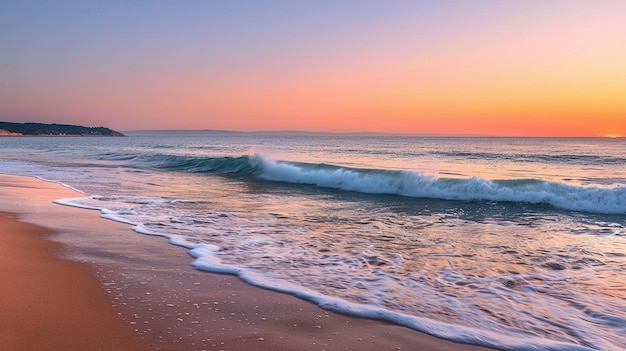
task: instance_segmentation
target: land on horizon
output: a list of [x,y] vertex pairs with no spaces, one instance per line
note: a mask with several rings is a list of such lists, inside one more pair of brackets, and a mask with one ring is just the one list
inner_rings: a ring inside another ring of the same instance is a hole
[[25,123],[0,122],[0,136],[124,136],[124,134],[105,127],[89,127],[65,124],[50,124],[29,122]]
[[407,133],[395,133],[370,131],[352,132],[331,132],[319,131],[297,130],[267,130],[249,131],[227,130],[205,129],[159,129],[155,130],[134,130],[122,131],[126,136],[218,136],[237,136],[244,135],[267,136],[403,136],[407,137],[411,136],[452,137],[486,137],[490,135],[455,134],[429,134]]
[[[205,129],[161,129],[149,130],[133,130],[123,131],[123,135],[134,137],[158,137],[162,136],[179,137],[198,137],[221,136],[283,136],[322,137],[326,136],[367,137],[414,137],[469,138],[605,138],[608,136],[543,136],[521,135],[501,135],[479,134],[438,134],[416,133],[397,133],[368,131],[356,132],[331,132],[317,131],[295,130],[270,130],[248,131],[227,130]],[[617,135],[610,138],[624,138]]]
[[[222,136],[273,136],[306,137],[344,136],[349,137],[424,137],[475,138],[532,138],[538,136],[526,135],[503,135],[481,134],[450,134],[428,133],[400,133],[371,131],[343,132],[300,130],[262,130],[252,131],[209,129],[148,129],[116,131],[106,127],[91,127],[57,123],[44,123],[28,122],[24,123],[0,122],[0,137],[5,136],[120,136],[143,137],[159,137],[163,136],[174,137],[199,137]],[[569,136],[565,138],[588,138],[588,136]],[[610,138],[622,138],[622,135],[615,135]]]

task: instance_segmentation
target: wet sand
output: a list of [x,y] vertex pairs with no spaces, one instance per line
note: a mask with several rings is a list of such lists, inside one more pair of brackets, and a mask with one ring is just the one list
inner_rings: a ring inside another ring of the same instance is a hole
[[[132,232],[130,226],[100,218],[98,212],[52,204],[53,199],[84,196],[59,185],[25,177],[0,175],[0,210],[14,215],[1,215],[3,249],[0,254],[3,287],[0,291],[0,311],[8,311],[0,318],[0,350],[11,350],[292,350],[489,350],[482,347],[454,343],[386,322],[352,317],[326,311],[309,302],[287,295],[250,286],[232,276],[207,273],[193,269],[190,264],[192,260],[185,249],[167,244],[164,238],[143,235]],[[70,342],[71,347],[55,346],[52,342]],[[50,269],[57,269],[56,276],[48,273]]]

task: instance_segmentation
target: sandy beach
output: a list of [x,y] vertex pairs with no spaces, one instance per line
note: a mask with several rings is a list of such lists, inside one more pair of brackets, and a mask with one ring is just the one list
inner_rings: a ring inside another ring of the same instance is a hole
[[16,221],[14,215],[0,212],[0,225],[3,229],[2,238],[3,243],[0,247],[2,286],[0,295],[3,302],[0,317],[0,350],[150,350],[149,344],[143,341],[126,325],[122,323],[100,284],[88,266],[72,261],[56,259],[51,252],[58,249],[59,244],[44,240],[40,237],[51,232],[45,228],[26,223]]
[[487,350],[482,347],[454,343],[385,322],[351,317],[322,310],[313,304],[292,296],[252,287],[232,276],[212,274],[195,270],[185,249],[166,244],[165,239],[132,233],[130,226],[100,218],[98,212],[52,204],[54,199],[84,196],[62,186],[32,178],[0,175],[0,204],[3,245],[0,252],[2,277],[0,327],[0,349],[5,350],[334,350]]

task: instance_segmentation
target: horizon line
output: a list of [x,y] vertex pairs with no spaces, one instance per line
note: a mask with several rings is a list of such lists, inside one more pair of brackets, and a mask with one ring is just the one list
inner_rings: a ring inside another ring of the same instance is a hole
[[293,130],[264,130],[250,131],[232,130],[210,129],[134,129],[120,131],[125,134],[132,133],[190,133],[238,134],[257,135],[269,134],[274,135],[290,135],[294,136],[298,135],[323,136],[392,136],[415,137],[474,137],[529,138],[622,138],[626,138],[626,136],[618,135],[594,136],[548,136],[526,135],[509,135],[487,134],[457,133],[412,133],[390,132],[379,132],[369,131],[347,132],[323,131]]

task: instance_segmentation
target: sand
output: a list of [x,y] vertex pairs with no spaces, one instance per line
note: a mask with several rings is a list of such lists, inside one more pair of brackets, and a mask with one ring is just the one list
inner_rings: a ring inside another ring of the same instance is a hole
[[31,178],[0,175],[0,208],[2,248],[0,252],[0,270],[3,281],[0,291],[0,350],[434,350],[488,350],[483,347],[454,343],[383,321],[356,318],[326,311],[309,302],[287,295],[250,286],[232,276],[206,273],[191,268],[191,259],[185,249],[167,244],[163,238],[132,233],[129,226],[100,218],[97,212],[53,204],[52,200],[65,197],[80,197],[84,195],[58,185]]
[[0,350],[150,350],[148,343],[141,340],[128,326],[121,322],[116,312],[90,267],[76,262],[56,259],[50,251],[59,245],[42,239],[41,235],[51,232],[44,228],[14,220],[10,214],[0,213],[0,223],[2,243],[0,247],[0,276],[2,280],[0,291],[1,310],[0,317]]

